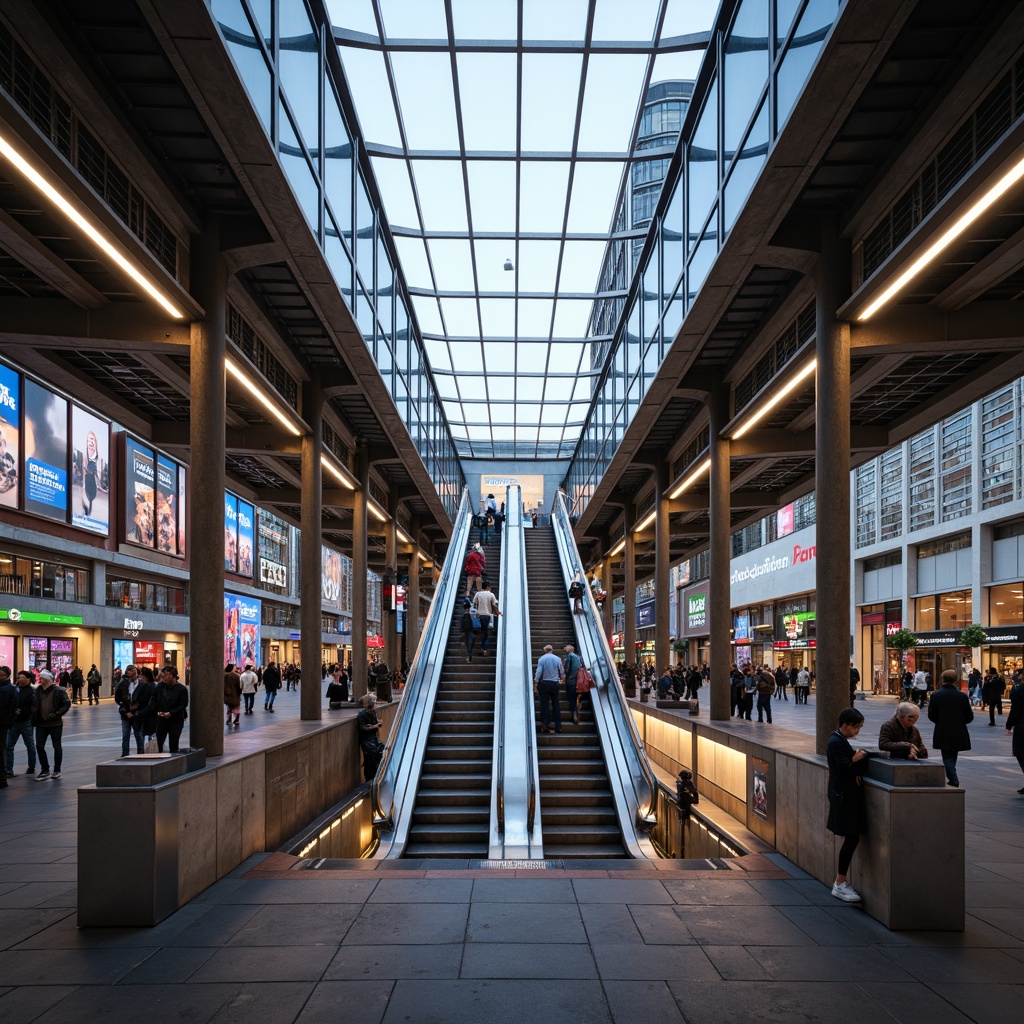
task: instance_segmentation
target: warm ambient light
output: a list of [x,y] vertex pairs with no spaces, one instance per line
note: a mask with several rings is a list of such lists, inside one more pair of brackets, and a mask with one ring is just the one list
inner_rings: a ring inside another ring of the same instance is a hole
[[327,458],[324,454],[321,454],[321,462],[322,468],[326,470],[344,487],[349,490],[354,490],[354,485],[333,462]]
[[399,540],[404,543],[412,543],[411,538],[400,528],[396,528],[396,534]]
[[938,255],[954,241],[990,207],[1014,185],[1024,177],[1024,158],[1022,158],[989,188],[901,273],[857,316],[859,321],[867,320],[935,259]]
[[175,319],[184,319],[184,315],[163,292],[158,289],[102,232],[16,150],[4,136],[0,134],[0,153],[21,172],[23,176],[84,233],[140,287]]
[[645,516],[643,520],[634,527],[634,532],[640,532],[647,528],[654,520],[656,516],[656,508],[650,511],[647,516]]
[[278,408],[268,397],[236,363],[230,357],[226,357],[225,364],[227,370],[263,407],[269,413],[280,422],[288,432],[296,436],[301,436],[302,431],[286,416]]
[[737,440],[763,418],[816,369],[816,359],[813,359],[804,367],[768,400],[759,403],[757,409],[732,435],[732,440]]
[[388,516],[377,507],[372,501],[368,501],[367,506],[370,512],[378,521],[383,522],[387,521]]
[[609,559],[613,558],[623,550],[625,546],[625,537],[609,552],[608,557]]
[[705,473],[710,469],[711,461],[709,456],[670,493],[669,498],[674,499],[678,497],[690,487]]

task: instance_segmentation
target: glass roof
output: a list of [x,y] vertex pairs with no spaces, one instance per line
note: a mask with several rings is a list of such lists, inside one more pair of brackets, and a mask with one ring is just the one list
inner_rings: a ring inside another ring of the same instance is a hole
[[657,81],[695,78],[719,0],[326,0],[335,36],[424,343],[458,452],[468,457],[571,457],[581,433],[595,383],[586,336],[603,257],[628,178],[632,147],[648,87]]

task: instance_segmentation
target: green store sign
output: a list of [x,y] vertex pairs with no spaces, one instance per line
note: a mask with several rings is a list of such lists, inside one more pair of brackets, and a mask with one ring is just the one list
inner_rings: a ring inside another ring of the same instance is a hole
[[70,625],[83,625],[83,616],[24,611],[14,608],[0,610],[0,621]]

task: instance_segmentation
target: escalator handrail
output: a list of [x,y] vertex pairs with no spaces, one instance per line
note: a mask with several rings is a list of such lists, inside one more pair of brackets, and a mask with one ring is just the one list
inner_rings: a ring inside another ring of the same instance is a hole
[[643,743],[614,666],[614,658],[591,588],[586,581],[586,577],[572,531],[563,493],[557,491],[552,511],[552,525],[562,536],[569,563],[568,572],[570,580],[578,572],[584,585],[584,619],[592,641],[596,643],[599,664],[589,666],[599,687],[605,690],[620,734],[625,728],[631,742],[622,744],[627,751],[632,751],[647,791],[643,793],[637,789],[637,780],[631,773],[636,801],[638,823],[645,831],[654,825],[658,779],[650,765]]
[[[394,829],[395,795],[397,791],[395,782],[405,757],[414,747],[409,741],[415,724],[413,709],[418,708],[425,693],[431,686],[435,690],[449,636],[455,600],[461,578],[465,550],[472,518],[472,509],[469,489],[465,488],[456,516],[451,541],[424,624],[419,646],[414,655],[397,713],[388,737],[382,759],[371,785],[371,798],[375,825],[386,830]],[[390,799],[386,799],[381,790],[390,784]]]

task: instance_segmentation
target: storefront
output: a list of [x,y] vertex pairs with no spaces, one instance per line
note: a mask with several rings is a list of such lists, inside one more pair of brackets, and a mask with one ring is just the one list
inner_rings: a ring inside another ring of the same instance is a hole
[[901,671],[898,653],[886,647],[886,638],[902,628],[902,603],[897,601],[860,607],[861,648],[863,667],[861,671],[861,690],[870,688],[872,693],[895,695],[899,693]]
[[[980,668],[985,669],[990,665],[994,666],[1001,675],[1008,678],[1017,668],[1024,668],[1024,582],[1015,582],[992,586],[987,589],[988,619],[989,625],[985,630],[990,633],[990,644],[983,647]],[[1021,635],[1021,641],[1001,641],[995,644],[991,644],[991,636],[1014,637]]]
[[708,581],[680,590],[680,619],[682,623],[681,638],[686,644],[686,651],[678,653],[677,660],[690,664],[710,664],[710,606]]
[[[655,629],[656,600],[650,600],[636,605],[636,660],[637,664],[645,667],[649,664],[654,665],[656,654]],[[654,666],[659,671],[664,666]]]
[[86,671],[96,658],[94,654],[93,630],[83,628],[83,616],[27,611],[22,611],[17,608],[0,609],[0,664],[6,664],[15,672],[25,668],[37,671],[47,667],[56,674],[84,663]]

